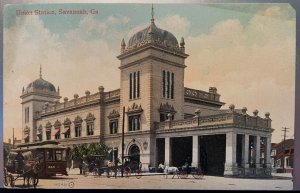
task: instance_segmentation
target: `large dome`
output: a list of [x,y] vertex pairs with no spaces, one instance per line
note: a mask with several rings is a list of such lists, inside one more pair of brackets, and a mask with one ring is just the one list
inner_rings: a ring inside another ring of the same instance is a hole
[[147,40],[148,33],[149,34],[152,30],[154,41],[160,41],[167,44],[168,46],[172,46],[176,47],[178,46],[178,42],[175,36],[171,33],[165,30],[158,28],[152,21],[151,25],[144,29],[136,33],[129,39],[128,46],[129,47],[145,40]]
[[56,93],[56,90],[53,84],[41,78],[38,79],[29,84],[26,89],[27,92],[39,91],[43,91]]

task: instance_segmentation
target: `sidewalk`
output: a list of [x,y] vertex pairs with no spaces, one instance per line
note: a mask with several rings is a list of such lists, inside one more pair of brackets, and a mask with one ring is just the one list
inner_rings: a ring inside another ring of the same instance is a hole
[[[71,168],[69,171],[67,168],[68,175],[79,175],[80,173],[80,172],[79,168]],[[140,175],[146,176],[157,175],[165,175],[162,173],[157,173],[144,172]],[[91,175],[93,174],[88,174]]]

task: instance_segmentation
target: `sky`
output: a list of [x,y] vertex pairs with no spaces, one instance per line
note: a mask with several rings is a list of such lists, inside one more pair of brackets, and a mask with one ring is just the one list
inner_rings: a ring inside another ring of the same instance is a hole
[[[222,108],[227,110],[231,103],[237,108],[247,107],[249,115],[257,108],[260,116],[265,117],[265,112],[270,112],[274,131],[272,137],[272,142],[280,142],[283,137],[282,127],[290,128],[286,138],[293,138],[295,102],[295,70],[296,18],[294,9],[287,4],[160,4],[154,4],[155,22],[158,27],[173,33],[178,40],[185,38],[186,53],[190,55],[186,60],[185,79],[184,86],[206,91],[212,86],[217,88],[222,101],[226,103]],[[71,98],[76,93],[82,97],[87,89],[92,93],[96,93],[101,84],[107,91],[119,88],[120,80],[120,61],[116,58],[120,53],[120,46],[122,38],[127,42],[134,33],[150,25],[151,14],[151,4],[51,4],[45,5],[25,4],[4,7],[4,33],[3,98],[4,142],[12,137],[12,128],[15,128],[15,135],[19,140],[22,135],[22,113],[20,96],[23,88],[39,77],[40,65],[42,65],[42,74],[44,79],[59,87],[61,96]],[[58,13],[59,9],[67,10],[74,9],[98,10],[98,14],[92,15],[47,15],[15,16],[16,10],[37,10],[54,10]]]

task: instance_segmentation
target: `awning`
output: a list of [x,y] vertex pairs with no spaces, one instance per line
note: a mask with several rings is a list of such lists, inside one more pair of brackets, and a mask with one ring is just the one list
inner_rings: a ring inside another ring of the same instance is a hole
[[62,132],[60,133],[63,134],[64,134],[68,132],[70,128],[64,128]]
[[59,129],[55,129],[51,130],[51,135],[54,136],[59,132]]

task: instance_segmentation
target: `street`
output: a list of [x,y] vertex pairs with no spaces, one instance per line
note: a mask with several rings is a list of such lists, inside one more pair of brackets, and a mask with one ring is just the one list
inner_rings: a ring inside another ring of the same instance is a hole
[[[68,176],[56,176],[51,179],[40,179],[39,183],[36,188],[39,189],[177,189],[212,190],[292,190],[293,183],[291,174],[288,173],[284,174],[273,174],[273,179],[248,179],[228,178],[213,176],[206,176],[202,179],[194,179],[190,174],[188,179],[180,179],[175,176],[172,180],[172,175],[169,175],[167,179],[162,175],[144,174],[146,175],[139,179],[133,176],[126,178],[116,177],[118,178],[108,178],[104,176],[94,176],[90,175],[86,177],[82,175],[79,175],[79,170],[71,170]],[[15,188],[23,188],[23,180],[17,180]]]

